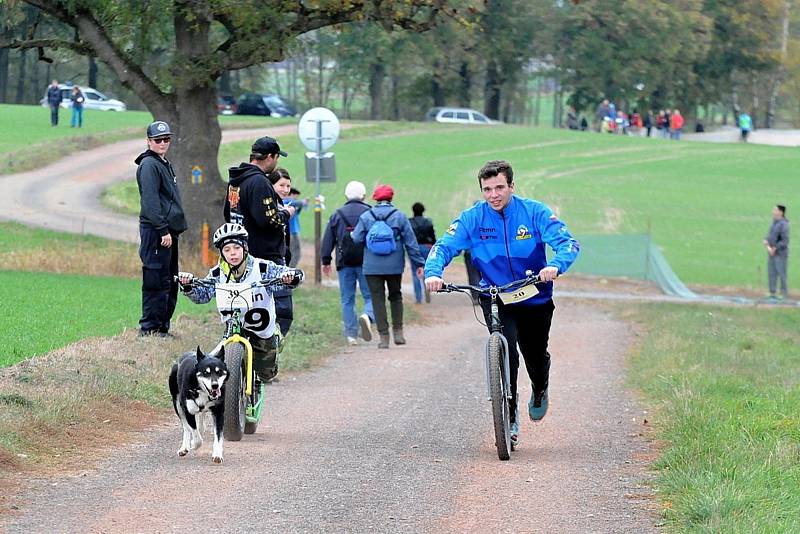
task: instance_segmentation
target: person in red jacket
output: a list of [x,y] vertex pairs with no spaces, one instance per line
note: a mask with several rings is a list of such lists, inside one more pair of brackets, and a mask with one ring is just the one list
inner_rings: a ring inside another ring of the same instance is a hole
[[681,131],[684,124],[684,119],[680,113],[679,109],[675,109],[672,114],[670,118],[670,138],[674,140],[680,140]]

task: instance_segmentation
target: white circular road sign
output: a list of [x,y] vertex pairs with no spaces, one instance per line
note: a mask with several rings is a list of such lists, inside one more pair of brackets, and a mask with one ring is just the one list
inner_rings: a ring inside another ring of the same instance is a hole
[[[338,119],[332,111],[323,107],[315,107],[305,112],[300,119],[298,126],[298,134],[301,141],[306,148],[311,151],[325,151],[334,145],[338,138],[340,131],[340,124]],[[318,126],[321,125],[321,146],[318,146]]]

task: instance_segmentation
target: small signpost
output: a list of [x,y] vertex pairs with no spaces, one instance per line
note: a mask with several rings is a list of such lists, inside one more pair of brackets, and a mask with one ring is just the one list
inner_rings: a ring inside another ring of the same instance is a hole
[[307,181],[316,184],[314,209],[315,217],[315,283],[321,284],[321,215],[324,199],[320,193],[320,185],[321,181],[330,182],[335,182],[335,161],[333,152],[324,152],[334,145],[338,138],[340,131],[340,124],[338,119],[332,111],[323,107],[317,107],[306,111],[300,119],[298,126],[298,134],[302,143],[310,152],[305,153]]

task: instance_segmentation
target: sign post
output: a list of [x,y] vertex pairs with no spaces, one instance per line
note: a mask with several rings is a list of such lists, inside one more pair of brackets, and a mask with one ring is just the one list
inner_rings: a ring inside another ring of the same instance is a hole
[[[316,186],[315,191],[314,212],[315,216],[315,284],[321,284],[321,213],[324,208],[324,199],[320,191],[320,181],[335,181],[335,167],[332,153],[323,153],[337,142],[340,130],[340,125],[337,117],[331,110],[321,107],[309,109],[300,119],[298,129],[299,138],[303,144],[310,152],[306,153],[306,163],[307,181],[314,182]],[[325,167],[327,172],[323,172],[323,160],[329,162]],[[309,160],[313,161],[313,165],[309,165]]]

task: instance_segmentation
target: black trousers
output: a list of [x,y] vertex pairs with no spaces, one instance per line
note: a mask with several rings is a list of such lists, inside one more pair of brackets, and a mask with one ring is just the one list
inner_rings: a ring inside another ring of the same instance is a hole
[[[505,306],[498,301],[499,313],[502,326],[502,332],[508,341],[509,353],[510,377],[512,398],[510,402],[511,421],[514,422],[517,403],[517,385],[520,351],[525,362],[526,369],[534,391],[544,391],[549,385],[550,355],[548,351],[549,333],[555,307],[553,301],[549,300],[544,304],[536,306],[525,306],[517,305]],[[481,304],[488,328],[490,324],[490,297],[481,296]]]
[[392,317],[392,325],[393,329],[400,330],[403,326],[403,308],[401,284],[402,274],[395,275],[365,275],[370,293],[376,325],[380,335],[389,335],[389,324],[386,305],[386,290],[388,290],[388,300],[390,304]]
[[165,333],[169,331],[171,318],[177,305],[178,283],[173,279],[178,273],[178,234],[172,234],[172,246],[168,248],[161,246],[161,234],[152,227],[140,225],[140,242],[139,254],[143,265],[142,304],[142,316],[139,322],[140,330],[144,332],[160,332]]
[[55,126],[58,124],[59,116],[59,107],[58,105],[54,106],[52,105],[50,106],[51,112],[51,126]]

